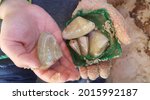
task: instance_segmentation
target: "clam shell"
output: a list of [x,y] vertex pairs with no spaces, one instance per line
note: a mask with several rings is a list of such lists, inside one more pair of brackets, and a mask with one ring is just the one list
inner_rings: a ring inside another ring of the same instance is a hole
[[90,50],[89,51],[90,55],[94,56],[98,56],[102,54],[102,52],[106,49],[108,45],[108,41],[109,41],[107,37],[103,35],[100,31],[94,31],[90,33],[89,38],[90,46]]
[[89,45],[89,41],[87,36],[83,36],[83,37],[78,38],[78,42],[80,47],[81,53],[81,54],[85,56],[86,55],[88,54]]
[[80,55],[81,55],[81,54],[78,42],[76,41],[78,40],[70,40],[69,44],[74,51]]
[[82,36],[87,34],[93,30],[94,30],[95,26],[96,25],[92,22],[88,20],[81,17],[78,17],[74,19],[64,30],[62,34],[64,39],[70,39],[68,40],[78,38]]
[[47,69],[48,68],[52,65],[58,60],[63,56],[61,55],[63,55],[61,50],[58,44],[57,43],[57,42],[54,36],[50,33],[42,33],[39,38],[38,45],[38,56],[41,64],[41,68],[43,69]]

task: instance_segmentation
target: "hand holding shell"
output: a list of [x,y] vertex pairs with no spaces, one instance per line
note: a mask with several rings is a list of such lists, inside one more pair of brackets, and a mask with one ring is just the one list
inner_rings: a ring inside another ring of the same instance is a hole
[[[83,29],[84,26],[90,27],[88,29],[88,33],[82,30],[79,29],[81,28],[79,27],[75,29],[77,32],[81,32],[80,37],[78,34],[73,34],[72,36],[73,36],[72,39],[74,39],[75,43],[73,45],[70,41],[70,45],[71,47],[75,47],[77,48],[73,48],[75,52],[79,54],[84,56],[88,54],[89,54],[94,57],[96,57],[102,54],[107,48],[110,45],[107,37],[99,31],[98,33],[97,28],[97,27],[94,28],[95,25],[90,23],[93,23],[89,21],[79,21],[83,19],[78,17],[77,18],[72,21],[67,27],[69,27],[71,23],[71,28],[74,29],[73,26],[78,25],[76,26],[82,25],[82,29]],[[110,5],[105,2],[101,2],[101,0],[82,0],[77,7],[73,14],[74,15],[78,12],[76,11],[82,10],[86,12],[87,11],[95,10],[96,9],[105,8],[108,12],[110,15],[110,19],[111,17],[116,32],[115,36],[123,43],[125,44],[129,44],[130,42],[130,40],[128,36],[123,17],[122,17],[118,11]],[[95,60],[96,64],[91,64],[91,66],[89,62],[89,65],[82,67],[80,65],[79,69],[81,77],[85,79],[90,78],[88,79],[94,80],[98,77],[101,76],[102,78],[106,78],[109,76],[111,65],[110,61],[100,62]],[[63,31],[63,37],[64,35],[65,39],[70,39],[65,36],[68,29],[66,28],[64,33]],[[74,20],[75,20],[78,19],[78,24],[74,23]],[[70,36],[72,32],[68,31],[68,35],[70,32]],[[73,35],[77,35],[79,36],[75,37]],[[112,32],[108,30],[109,34],[110,33]],[[82,50],[84,46],[85,50]],[[82,24],[85,22],[86,22],[86,24]],[[108,25],[106,24],[108,27],[109,23]],[[80,45],[83,44],[85,45]],[[91,24],[91,28],[90,26]],[[107,31],[107,27],[106,28]],[[113,34],[112,35],[113,37]]]
[[48,33],[42,33],[40,36],[38,43],[38,56],[41,64],[40,68],[32,70],[37,74],[37,75],[45,81],[48,82],[63,82],[67,81],[78,80],[79,78],[79,74],[75,67],[70,58],[69,52],[64,42],[62,40],[60,46],[57,41],[53,35],[54,34]]

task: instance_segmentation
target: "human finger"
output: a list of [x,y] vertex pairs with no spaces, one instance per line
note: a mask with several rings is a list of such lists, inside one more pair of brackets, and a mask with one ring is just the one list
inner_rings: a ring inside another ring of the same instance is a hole
[[101,62],[98,66],[99,70],[99,74],[102,78],[107,79],[109,77],[110,73],[111,65],[110,61],[104,61],[106,62]]
[[81,78],[86,79],[88,79],[87,71],[87,67],[85,67],[81,66],[80,68],[79,66],[79,70]]
[[94,80],[99,77],[99,67],[96,65],[91,65],[87,67],[87,74],[90,80]]
[[[32,69],[37,76],[46,82],[53,83],[58,83],[67,81],[69,77],[69,72],[68,71],[64,71],[66,70],[58,63],[56,63],[48,69],[42,70],[44,69]],[[58,69],[60,70],[57,70]]]
[[64,57],[63,56],[60,60],[61,65],[63,65],[66,69],[67,70],[71,71],[70,72],[70,78],[67,80],[78,80],[80,76],[78,71],[75,66],[72,62],[68,61],[69,60]]

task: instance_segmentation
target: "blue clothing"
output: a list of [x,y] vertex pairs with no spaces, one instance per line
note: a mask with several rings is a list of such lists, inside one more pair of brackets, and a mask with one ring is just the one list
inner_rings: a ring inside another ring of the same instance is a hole
[[[76,7],[78,3],[79,0],[31,0],[33,1],[32,3],[40,6],[46,10],[55,20],[61,29],[62,30],[64,29],[65,25],[65,24],[70,18],[72,13]],[[32,83],[36,82],[37,77],[31,70],[23,69],[16,67],[13,62],[10,59],[0,60],[0,83],[28,83]],[[94,81],[89,81],[92,82],[104,82],[105,80],[98,78],[98,79]],[[74,81],[75,83],[82,82],[87,82],[87,80],[80,79],[80,81]],[[1,51],[0,54],[2,53]]]

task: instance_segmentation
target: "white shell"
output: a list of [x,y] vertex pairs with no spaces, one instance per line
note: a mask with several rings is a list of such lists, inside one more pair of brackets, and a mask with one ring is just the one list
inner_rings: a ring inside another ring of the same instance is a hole
[[46,69],[53,65],[56,61],[60,59],[62,56],[63,55],[61,50],[58,44],[57,43],[56,39],[55,38],[52,34],[48,33],[42,33],[40,36],[38,43],[38,56],[41,64],[41,68],[44,69]]

